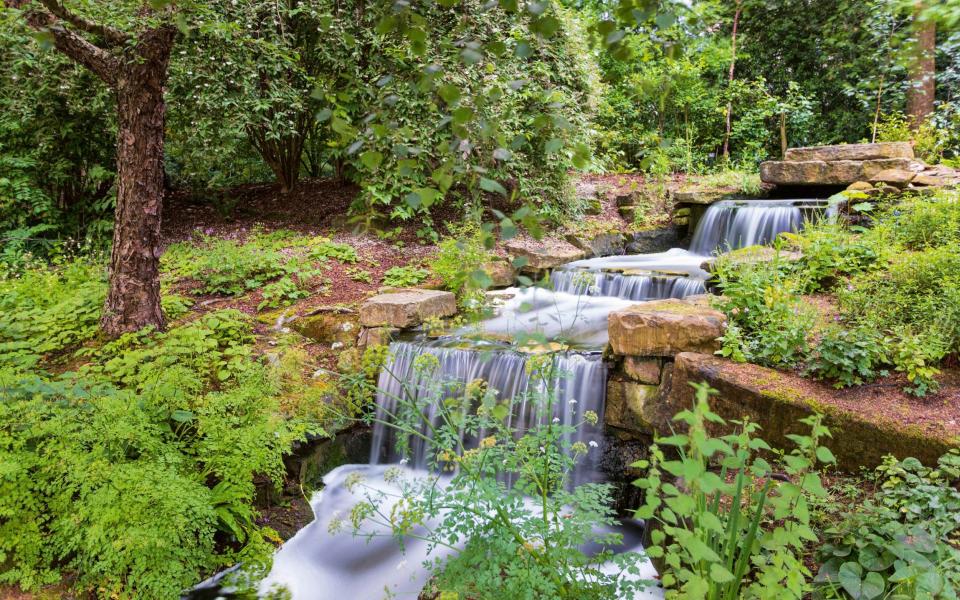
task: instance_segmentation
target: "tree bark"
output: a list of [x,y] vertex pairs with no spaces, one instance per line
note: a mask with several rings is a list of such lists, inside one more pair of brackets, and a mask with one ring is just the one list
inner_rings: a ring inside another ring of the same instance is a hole
[[164,90],[167,78],[169,58],[175,35],[173,28],[160,28],[143,33],[133,55],[120,66],[116,81],[118,128],[117,153],[117,200],[108,292],[100,325],[109,337],[151,326],[161,330],[165,325],[160,302],[159,268],[161,212],[164,193],[164,174],[163,157],[165,114]]
[[[117,200],[108,292],[101,320],[101,328],[107,336],[114,337],[149,326],[162,330],[165,324],[160,303],[159,268],[160,223],[164,188],[163,152],[165,107],[164,96],[169,60],[177,30],[171,25],[160,25],[146,30],[135,38],[115,28],[92,21],[70,11],[58,0],[3,0],[4,6],[20,11],[28,26],[51,35],[56,49],[91,71],[112,88],[116,96],[118,123],[117,159]],[[93,36],[93,42],[82,34]]]
[[[736,0],[736,5],[732,28],[732,53],[728,76],[728,92],[730,85],[734,81],[737,49],[737,37],[738,29],[742,8],[742,0]],[[722,155],[725,162],[729,161],[729,144],[732,128],[732,100],[728,100],[725,113],[725,132]]]
[[914,7],[914,29],[915,41],[909,71],[910,84],[907,93],[907,111],[912,127],[916,129],[932,115],[934,110],[936,71],[935,59],[936,45],[936,25],[932,19],[922,19],[922,13],[924,6],[924,0],[916,0]]

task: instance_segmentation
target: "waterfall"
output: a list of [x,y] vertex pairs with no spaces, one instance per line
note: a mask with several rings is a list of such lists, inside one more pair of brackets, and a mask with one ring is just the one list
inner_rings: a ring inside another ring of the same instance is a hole
[[615,297],[637,301],[643,301],[672,298],[681,298],[706,292],[704,280],[684,276],[652,275],[635,275],[606,271],[589,271],[558,268],[551,272],[550,279],[553,289],[562,292],[600,296]]
[[800,231],[806,221],[828,208],[823,201],[810,200],[732,201],[716,202],[710,206],[696,228],[690,247],[690,253],[705,256],[755,245],[771,244],[780,233]]
[[[380,373],[376,402],[376,415],[370,459],[371,464],[397,462],[402,458],[396,451],[397,434],[395,429],[383,423],[394,421],[401,398],[425,405],[425,421],[436,427],[440,422],[436,407],[444,399],[462,396],[466,384],[479,379],[486,381],[489,389],[496,390],[498,399],[515,401],[507,423],[517,437],[553,418],[563,425],[578,426],[586,411],[594,411],[600,418],[600,424],[579,426],[569,442],[601,442],[607,370],[599,354],[561,353],[553,355],[553,376],[547,383],[549,390],[538,387],[539,381],[531,381],[527,371],[528,355],[497,345],[477,345],[470,348],[452,347],[450,339],[429,342],[393,342],[390,347],[390,359]],[[600,451],[593,451],[579,463],[572,477],[572,485],[602,480],[598,470]],[[431,468],[430,448],[424,439],[411,436],[409,463],[415,469]],[[422,370],[416,367],[417,359],[425,355],[436,357],[436,369]],[[554,404],[549,416],[535,405],[545,397],[551,398]],[[430,426],[424,421],[418,431],[425,436],[430,437]],[[477,439],[463,439],[466,447],[477,446]]]

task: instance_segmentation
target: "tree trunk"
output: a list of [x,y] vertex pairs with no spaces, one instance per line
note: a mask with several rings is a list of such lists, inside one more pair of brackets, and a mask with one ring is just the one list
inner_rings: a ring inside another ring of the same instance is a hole
[[922,19],[922,13],[924,6],[923,0],[917,0],[915,4],[914,17],[914,28],[915,42],[909,70],[909,76],[910,84],[907,91],[907,111],[912,127],[917,128],[931,116],[934,111],[936,68],[935,63],[936,41],[936,29],[935,22],[931,19]]
[[149,326],[162,329],[165,325],[160,302],[159,268],[161,212],[164,193],[164,177],[163,156],[165,113],[164,90],[168,74],[167,69],[175,32],[171,29],[158,29],[144,34],[132,55],[120,65],[116,81],[118,128],[117,163],[117,200],[110,270],[109,290],[101,320],[101,326],[105,334],[112,337]]
[[[736,5],[732,28],[732,53],[728,76],[728,93],[730,85],[734,81],[737,49],[737,36],[739,23],[742,7],[742,0],[736,0]],[[722,155],[725,162],[729,161],[729,144],[732,128],[732,100],[729,100],[726,107],[725,124],[725,132]]]
[[779,123],[781,153],[781,160],[785,159],[787,148],[788,150],[788,141],[786,123],[786,112],[781,112]]

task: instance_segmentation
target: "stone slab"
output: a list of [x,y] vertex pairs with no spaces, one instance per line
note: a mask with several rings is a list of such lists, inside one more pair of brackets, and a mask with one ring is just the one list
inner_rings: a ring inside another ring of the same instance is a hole
[[717,339],[723,335],[726,323],[725,315],[719,311],[673,299],[636,304],[623,310],[612,312],[608,318],[608,334],[614,354],[625,356],[652,357],[669,357],[681,352],[713,352],[720,348]]
[[540,241],[527,241],[513,240],[504,245],[505,250],[513,257],[525,257],[528,262],[520,271],[540,271],[553,268],[571,262],[585,258],[585,252],[566,241],[553,239]]
[[829,162],[823,161],[804,161],[800,162],[782,161],[768,161],[760,164],[761,181],[778,185],[848,185],[858,181],[869,180],[875,175],[889,169],[913,170],[916,162],[908,158],[888,158],[882,159],[859,161],[845,160]]
[[833,145],[795,148],[788,149],[783,160],[792,162],[805,161],[858,161],[878,159],[899,158],[914,159],[914,154],[912,146],[909,142],[891,142],[887,143]]
[[457,311],[455,295],[451,292],[432,290],[409,290],[400,292],[377,295],[364,302],[360,309],[360,322],[365,327],[390,327],[405,328],[417,326],[427,318],[453,316]]

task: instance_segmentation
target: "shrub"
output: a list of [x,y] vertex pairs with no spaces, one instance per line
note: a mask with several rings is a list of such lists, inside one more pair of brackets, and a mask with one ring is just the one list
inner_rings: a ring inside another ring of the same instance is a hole
[[884,337],[876,331],[862,328],[848,329],[841,325],[831,325],[823,331],[819,342],[812,352],[806,364],[805,374],[833,381],[836,389],[862,384],[888,372],[877,367],[888,363]]
[[942,247],[916,252],[903,252],[895,257],[886,270],[863,274],[853,277],[847,286],[838,290],[838,298],[844,314],[852,321],[861,323],[866,327],[892,333],[905,331],[919,335],[927,341],[942,340],[946,352],[960,351],[960,255],[954,247]]
[[960,588],[960,550],[957,545],[960,528],[960,452],[952,450],[939,459],[936,469],[926,468],[913,457],[900,461],[888,456],[876,472],[879,477],[880,488],[875,498],[847,514],[840,523],[825,532],[826,541],[818,551],[821,567],[816,579],[822,593],[854,598],[955,598]]
[[[817,538],[810,527],[809,501],[826,495],[816,468],[819,463],[834,463],[833,454],[819,442],[830,435],[818,415],[801,421],[810,428],[810,436],[790,435],[798,447],[782,457],[788,482],[772,477],[775,468],[757,453],[771,448],[754,434],[760,429],[756,423],[736,422],[738,432],[713,439],[707,432],[707,422],[723,426],[726,421],[711,411],[707,400],[711,391],[706,384],[698,384],[694,406],[677,414],[673,419],[682,425],[685,433],[657,439],[650,451],[651,459],[633,465],[647,470],[645,476],[634,483],[645,490],[645,504],[636,513],[652,527],[647,555],[662,562],[660,579],[668,598],[801,598],[808,588],[807,579],[810,575],[802,560],[804,544]],[[722,464],[718,472],[711,467]]]
[[489,277],[483,269],[493,258],[489,251],[488,245],[494,243],[490,234],[475,226],[469,226],[440,241],[438,255],[431,263],[432,272],[442,281],[446,289],[455,293],[462,304],[467,304],[490,285]]
[[874,268],[884,255],[883,245],[877,236],[856,235],[841,224],[826,221],[808,226],[801,233],[791,234],[782,234],[782,238],[793,248],[801,252],[801,258],[793,266],[793,270],[797,276],[804,279],[803,291],[812,292],[829,289],[845,276],[852,275]]
[[797,364],[807,351],[807,337],[813,326],[815,318],[811,310],[802,303],[797,293],[798,283],[785,276],[780,264],[776,262],[769,264],[734,266],[721,266],[718,273],[718,286],[724,294],[715,304],[728,316],[729,326],[723,338],[720,354],[738,361],[748,361],[769,366],[791,366]]
[[269,561],[274,533],[257,525],[253,508],[254,474],[263,473],[279,483],[283,473],[282,454],[307,431],[306,425],[275,419],[276,397],[265,368],[249,359],[241,377],[217,391],[195,390],[195,377],[184,390],[168,384],[146,388],[141,392],[115,387],[99,378],[87,376],[44,379],[7,369],[0,371],[0,465],[4,465],[0,486],[0,582],[19,585],[29,591],[57,580],[65,570],[77,574],[76,587],[107,598],[171,598],[209,572],[242,558],[251,563]]
[[953,193],[945,193],[932,199],[920,198],[907,201],[894,207],[884,219],[884,225],[892,234],[893,238],[909,250],[924,250],[930,248],[949,246],[957,247],[960,243],[960,195]]

